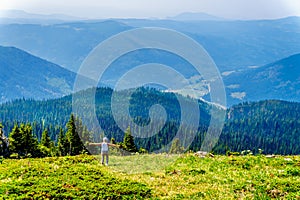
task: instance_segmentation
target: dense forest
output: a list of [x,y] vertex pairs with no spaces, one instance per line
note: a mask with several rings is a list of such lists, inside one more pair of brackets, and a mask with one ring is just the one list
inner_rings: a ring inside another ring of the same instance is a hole
[[240,151],[249,149],[258,153],[259,148],[270,154],[300,154],[300,147],[299,143],[300,139],[300,104],[298,103],[274,100],[266,100],[268,101],[252,102],[253,103],[246,102],[232,107],[228,109],[227,120],[218,144],[215,150],[223,153],[227,150]]
[[[262,149],[264,153],[285,154],[300,154],[300,119],[300,104],[291,102],[272,100],[257,102],[248,102],[228,108],[224,128],[219,141],[213,150],[216,153],[220,153],[224,154],[228,151],[234,151],[251,150],[257,153],[258,149]],[[83,124],[81,119],[72,115],[72,95],[58,99],[41,101],[21,99],[10,102],[4,103],[0,105],[0,122],[3,126],[4,134],[8,137],[13,134],[16,127],[22,128],[22,124],[28,125],[32,128],[31,132],[36,141],[40,143],[44,140],[45,130],[53,146],[59,146],[59,140],[63,137],[67,138],[70,131],[70,121],[72,117],[80,124],[76,126],[76,133],[81,136],[86,135],[85,141],[99,142],[101,137],[105,135],[109,138],[113,138],[117,142],[122,142],[125,134],[123,130],[117,125],[111,110],[111,101],[113,90],[109,88],[97,88],[95,95],[95,112],[102,132],[96,129],[90,128],[89,122],[85,120]],[[127,116],[123,113],[117,113],[123,118],[125,123],[132,118],[135,123],[141,126],[145,126],[150,124],[149,108],[154,105],[158,104],[164,107],[167,117],[166,121],[158,119],[149,128],[158,134],[145,138],[135,138],[134,141],[138,149],[143,148],[150,152],[162,149],[170,144],[179,128],[181,117],[180,105],[178,101],[177,96],[173,93],[168,93],[149,88],[139,88],[132,93],[129,100],[130,104],[129,109],[130,116]],[[200,112],[200,116],[198,132],[188,150],[196,151],[200,149],[210,121],[210,111],[213,106],[204,102],[197,100]],[[131,91],[125,91],[117,92],[116,98],[121,100],[128,97]],[[84,98],[92,89],[75,94],[80,97]],[[187,97],[182,97],[187,104],[194,99]],[[131,132],[140,132],[138,127],[131,127]],[[183,130],[187,136],[190,132],[188,125]],[[162,126],[161,130],[157,130],[158,125]],[[193,115],[194,110],[187,111]]]

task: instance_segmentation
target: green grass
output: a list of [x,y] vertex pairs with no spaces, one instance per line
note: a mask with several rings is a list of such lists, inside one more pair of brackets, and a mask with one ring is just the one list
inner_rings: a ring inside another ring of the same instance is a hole
[[91,156],[84,156],[35,159],[11,160],[5,159],[0,166],[0,199],[36,199],[40,198],[87,199],[300,199],[300,156],[296,156],[269,158],[262,156],[237,156],[233,157],[219,156],[212,158],[199,158],[190,154],[182,155],[172,155],[160,154],[158,155],[110,156],[110,162],[108,167],[100,165],[98,160]]
[[75,198],[90,199],[143,199],[151,196],[151,191],[145,184],[118,177],[112,174],[109,169],[103,167],[91,156],[78,156],[74,157],[51,158],[39,159],[9,160],[4,161],[2,165],[0,165],[0,194],[3,199],[25,199],[38,198],[45,199],[49,198],[62,199],[71,199]]
[[[118,172],[128,174],[152,173],[156,172],[157,173],[164,171],[166,167],[170,166],[179,156],[180,155],[175,155],[159,154],[155,155],[141,154],[142,155],[126,156],[121,157],[119,156],[110,156],[110,161],[109,165],[111,170],[115,172]],[[97,158],[99,159],[98,155]]]

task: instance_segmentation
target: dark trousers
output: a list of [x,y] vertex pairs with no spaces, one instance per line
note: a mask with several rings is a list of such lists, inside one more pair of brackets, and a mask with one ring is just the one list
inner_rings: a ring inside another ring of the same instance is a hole
[[102,162],[100,163],[104,164],[104,160],[106,156],[106,165],[108,165],[109,158],[108,153],[108,151],[104,151],[106,152],[101,152]]

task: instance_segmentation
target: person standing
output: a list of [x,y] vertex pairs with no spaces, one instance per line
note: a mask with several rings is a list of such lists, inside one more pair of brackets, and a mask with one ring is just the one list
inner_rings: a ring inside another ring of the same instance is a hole
[[106,160],[106,166],[108,165],[109,159],[109,146],[118,147],[119,147],[119,146],[108,142],[108,138],[104,137],[103,140],[103,142],[99,143],[89,143],[89,145],[94,146],[101,146],[101,162],[103,166],[104,164],[104,160]]

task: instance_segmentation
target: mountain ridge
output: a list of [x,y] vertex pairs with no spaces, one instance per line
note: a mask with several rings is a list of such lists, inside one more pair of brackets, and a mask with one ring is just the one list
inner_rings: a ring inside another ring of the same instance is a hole
[[[300,53],[298,53],[263,66],[259,67],[255,67],[244,70],[233,72],[227,76],[224,77],[224,81],[227,87],[228,98],[232,100],[233,94],[240,95],[240,101],[230,101],[233,103],[237,103],[243,101],[257,101],[267,99],[275,99],[291,101],[300,102]],[[238,100],[238,97],[234,98]]]
[[[203,46],[213,59],[221,71],[234,70],[246,67],[252,65],[264,65],[300,51],[300,18],[287,18],[276,20],[240,21],[198,21],[190,22],[184,21],[137,19],[121,19],[105,21],[101,20],[96,23],[87,21],[84,22],[43,25],[13,24],[0,25],[0,45],[10,46],[14,46],[67,68],[72,71],[77,72],[83,60],[93,48],[106,39],[121,32],[135,28],[146,27],[158,27],[172,29],[187,35]],[[133,63],[135,58],[130,58]]]
[[[69,94],[73,92],[73,86],[77,74],[48,61],[30,54],[29,53],[14,47],[6,47],[0,46],[0,64],[1,74],[0,79],[1,85],[0,102],[21,98],[47,99],[60,97]],[[296,54],[260,67],[253,66],[247,69],[243,70],[227,72],[222,73],[226,91],[228,106],[246,101],[257,101],[261,100],[274,99],[300,102],[300,73],[299,69],[300,61],[300,54]],[[108,86],[114,84],[115,80],[124,73],[129,66],[126,65],[126,59],[116,62],[116,66],[107,71],[103,76],[100,84]],[[207,84],[204,80],[195,81],[198,77],[191,77],[189,84],[198,91],[200,96],[195,96],[194,98],[206,100],[205,93],[207,96]],[[182,73],[192,74],[194,71],[180,71],[181,60],[172,60],[174,61],[166,64],[174,65],[175,69]],[[96,83],[86,78],[87,84],[81,87],[84,89],[90,86],[95,86]],[[189,94],[183,89],[176,92],[185,95]],[[151,52],[144,55],[155,55],[156,52]],[[172,58],[167,53],[163,58]],[[137,59],[137,55],[133,54]],[[119,65],[124,67],[117,67]]]
[[77,17],[63,14],[42,14],[30,13],[23,10],[15,10],[8,9],[4,10],[0,10],[0,23],[8,24],[9,23],[27,23],[31,24],[32,23],[37,24],[60,23],[69,21],[73,21],[86,20],[86,18]]
[[0,46],[0,83],[1,81],[0,90],[0,102],[12,100],[18,98],[25,98],[42,99],[57,98],[71,93],[73,89],[73,85],[77,74],[48,61],[33,55],[27,52],[14,47],[8,47]]
[[215,16],[207,13],[201,12],[184,12],[177,15],[170,17],[165,18],[169,20],[182,21],[220,21],[227,20],[224,18]]

